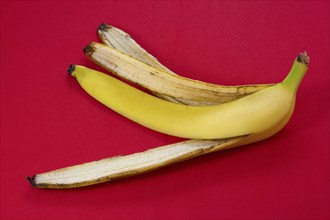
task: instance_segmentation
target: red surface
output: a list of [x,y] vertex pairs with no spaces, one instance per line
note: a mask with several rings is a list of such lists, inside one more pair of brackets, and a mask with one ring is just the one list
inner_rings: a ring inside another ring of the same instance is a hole
[[[263,2],[130,2],[61,2],[1,1],[1,219],[181,219],[185,218],[202,219],[208,218],[227,219],[329,219],[329,1]],[[150,173],[135,177],[91,187],[69,190],[45,190],[32,188],[24,176],[120,154],[131,153],[178,141],[179,139],[154,132],[133,123],[109,110],[88,96],[66,72],[69,64],[76,63],[99,69],[82,52],[82,48],[91,41],[98,41],[95,30],[102,21],[126,30],[144,47],[172,70],[184,76],[220,84],[277,83],[285,77],[298,53],[306,49],[311,58],[310,68],[298,92],[296,109],[292,119],[282,132],[268,140],[248,146],[208,155]]]

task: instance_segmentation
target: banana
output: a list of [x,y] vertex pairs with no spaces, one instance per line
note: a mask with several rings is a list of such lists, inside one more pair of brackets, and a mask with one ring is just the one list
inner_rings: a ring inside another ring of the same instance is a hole
[[[250,135],[249,143],[261,140],[269,137],[281,130],[291,117],[294,108],[296,92],[299,85],[307,70],[309,59],[306,53],[301,53],[294,62],[290,72],[286,78],[280,83],[250,95],[228,103],[209,106],[190,106],[169,102],[143,92],[108,75],[79,65],[72,65],[70,69],[71,75],[75,77],[84,90],[99,101],[120,114],[146,127],[162,133],[179,137],[193,139],[218,139],[229,138],[244,135]],[[129,69],[134,67],[134,65],[127,64]]]
[[244,136],[220,140],[190,140],[155,148],[142,152],[121,156],[117,156],[73,166],[67,167],[39,174],[37,174],[27,178],[33,187],[42,188],[54,188],[59,189],[74,188],[92,185],[123,178],[148,172],[154,170],[192,158],[209,153],[234,147],[239,146],[246,137]]
[[[134,41],[128,34],[121,30],[110,25],[102,24],[98,29],[98,33],[100,38],[108,47],[102,44],[92,43],[83,50],[91,60],[102,67],[117,75],[152,91],[158,96],[169,101],[191,105],[210,105],[224,103],[232,101],[261,90],[272,85],[270,84],[241,85],[237,86],[225,86],[207,83],[179,76],[164,66],[155,58]],[[160,87],[154,86],[155,82],[163,85]],[[132,65],[137,69],[130,69],[128,64]],[[154,67],[152,72],[149,67]],[[141,61],[136,63],[136,60]]]
[[[274,134],[283,128],[289,119],[294,109],[295,98],[298,87],[307,70],[307,66],[309,62],[309,58],[306,53],[298,55],[288,75],[281,83],[242,99],[247,99],[243,102],[235,101],[233,105],[225,104],[218,106],[230,106],[225,108],[231,108],[236,112],[235,108],[242,108],[245,113],[256,119],[255,123],[259,125],[249,127],[256,129],[249,134],[237,136],[214,140],[190,140],[151,149],[146,151],[123,156],[118,156],[64,168],[27,177],[32,186],[40,188],[73,188],[91,185],[135,175],[151,171],[172,164],[205,154],[240,146],[264,139]],[[69,71],[90,94],[103,102],[103,98],[99,99],[98,95],[108,97],[109,89],[107,84],[111,83],[110,97],[114,99],[114,103],[123,101],[127,98],[130,103],[119,104],[118,106],[126,107],[130,107],[133,102],[139,105],[145,102],[142,97],[150,95],[140,93],[136,96],[130,97],[135,89],[125,87],[125,85],[112,80],[108,81],[109,76],[80,66],[71,66]],[[265,120],[254,116],[255,113],[269,116]],[[250,112],[251,104],[256,105],[256,112]],[[99,89],[103,88],[106,87],[105,94],[99,93]],[[228,129],[232,129],[232,125],[236,126],[236,122],[232,124],[227,124]],[[106,80],[100,80],[95,76],[106,77]],[[243,121],[241,124],[242,127],[250,126]],[[164,126],[168,127],[168,122],[163,119]],[[238,114],[236,120],[243,120]],[[219,110],[218,114],[223,114],[223,110]],[[129,90],[128,94],[127,92],[121,93],[125,90]],[[207,105],[201,108],[209,108]],[[206,110],[205,114],[211,113]],[[189,106],[180,105],[186,108]],[[188,108],[196,108],[192,106]]]

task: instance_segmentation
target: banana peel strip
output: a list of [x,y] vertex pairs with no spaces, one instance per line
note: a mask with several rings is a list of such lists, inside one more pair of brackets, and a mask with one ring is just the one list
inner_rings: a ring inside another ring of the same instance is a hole
[[147,150],[142,152],[121,156],[117,156],[78,165],[68,167],[32,176],[27,178],[30,182],[32,186],[40,188],[54,188],[58,189],[82,187],[119,179],[136,175],[148,172],[195,157],[209,153],[230,148],[240,145],[248,136],[239,136],[241,137],[230,138],[219,140],[188,140]]
[[93,62],[118,76],[118,77],[123,78],[158,94],[163,94],[172,97],[179,102],[190,105],[210,105],[219,104],[235,100],[269,87],[270,85],[261,84],[257,85],[227,86],[221,86],[191,79],[176,75],[170,74],[134,58],[114,48],[96,42],[92,42],[83,49],[85,53]]
[[[128,80],[152,91],[155,95],[168,101],[190,105],[211,105],[229,102],[234,100],[259,91],[275,84],[257,84],[233,86],[225,86],[193,80],[181,77],[160,63],[154,56],[150,54],[144,49],[127,33],[120,29],[110,25],[103,23],[98,27],[98,35],[101,41],[106,45],[128,55],[131,58],[126,58],[117,60],[113,50],[107,50],[106,54],[102,54],[101,50],[98,50],[99,46],[92,43],[85,48],[86,55],[95,63],[118,76]],[[136,59],[163,72],[157,77],[144,66],[139,63],[134,66],[142,70],[133,73],[128,71],[124,62],[135,63],[132,58]],[[161,82],[162,86],[158,87],[151,87],[157,82]],[[106,64],[105,61],[113,61],[112,67]],[[168,75],[176,76],[178,77],[168,77]],[[165,84],[170,84],[166,87],[164,87]],[[191,84],[191,81],[196,82]],[[93,51],[95,54],[91,55]],[[202,94],[209,94],[207,96]],[[201,98],[199,94],[203,96]]]
[[129,55],[133,57],[154,67],[174,75],[176,74],[160,63],[157,58],[156,58],[140,46],[129,34],[118,28],[102,23],[99,27],[97,31],[100,39],[103,43]]

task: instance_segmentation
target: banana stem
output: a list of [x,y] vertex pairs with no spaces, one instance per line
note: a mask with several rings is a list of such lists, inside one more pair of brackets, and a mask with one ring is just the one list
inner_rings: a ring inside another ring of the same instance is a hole
[[282,83],[289,89],[294,93],[296,93],[299,86],[302,80],[308,69],[308,66],[310,59],[305,51],[304,53],[300,53],[294,63],[288,75],[284,80]]

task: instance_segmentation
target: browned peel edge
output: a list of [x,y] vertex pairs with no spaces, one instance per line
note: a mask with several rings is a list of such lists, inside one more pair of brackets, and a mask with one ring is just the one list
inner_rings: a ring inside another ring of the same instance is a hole
[[98,30],[105,31],[107,31],[113,27],[109,25],[104,23],[100,23],[102,24],[98,27]]
[[31,176],[26,176],[26,178],[29,182],[31,185],[31,186],[36,187],[37,187],[37,185],[35,181],[35,179],[36,175],[32,175],[34,176],[29,177]]
[[87,47],[86,45],[84,49],[83,47],[83,52],[89,57],[91,57],[94,52],[95,52],[95,48],[90,44],[87,45]]

